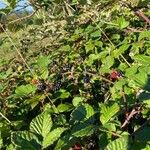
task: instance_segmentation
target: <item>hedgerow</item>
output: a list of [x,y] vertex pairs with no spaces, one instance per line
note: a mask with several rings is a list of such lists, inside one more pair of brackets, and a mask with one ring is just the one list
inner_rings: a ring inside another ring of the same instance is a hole
[[[148,150],[150,147],[150,127],[149,123],[150,105],[149,93],[150,89],[149,83],[150,69],[150,32],[149,27],[150,23],[149,16],[149,4],[146,0],[135,3],[123,2],[111,0],[105,1],[76,0],[70,1],[42,1],[38,0],[30,2],[34,9],[33,15],[21,18],[20,23],[24,23],[24,27],[17,29],[18,21],[13,20],[7,22],[2,37],[1,47],[4,50],[6,42],[9,43],[9,48],[15,51],[15,56],[8,60],[1,58],[0,65],[1,70],[0,77],[0,109],[0,121],[0,145],[1,149],[12,150],[38,150],[42,149],[69,150],[69,149],[78,150],[82,149],[87,150],[125,150],[129,149],[138,150]],[[7,16],[16,7],[17,1],[13,0],[5,10],[0,10]],[[11,35],[19,33],[19,39]],[[11,23],[17,30],[11,30]]]

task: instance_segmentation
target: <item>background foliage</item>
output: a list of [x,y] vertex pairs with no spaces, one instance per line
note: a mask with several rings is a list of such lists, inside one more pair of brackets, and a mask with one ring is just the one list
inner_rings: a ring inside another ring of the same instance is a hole
[[0,63],[0,145],[0,149],[13,150],[19,150],[23,149],[32,150],[45,149],[66,150],[71,149],[98,150],[146,150],[150,149],[150,120],[149,116],[150,112],[150,88],[149,84],[150,68],[150,21],[149,0],[133,1],[103,0],[70,0],[66,1],[58,0],[29,0],[34,9],[33,12],[15,12],[14,10],[18,1],[14,0],[12,1],[6,0],[7,7],[1,10],[1,14],[0,52],[1,56]]

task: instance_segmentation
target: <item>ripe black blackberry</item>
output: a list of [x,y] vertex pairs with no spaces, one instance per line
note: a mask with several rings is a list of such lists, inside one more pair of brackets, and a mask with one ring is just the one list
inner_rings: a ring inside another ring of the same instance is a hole
[[61,81],[57,81],[54,85],[53,90],[54,92],[57,91],[61,88],[62,84],[62,82]]
[[89,75],[85,75],[83,78],[83,82],[85,83],[89,83],[90,81],[90,79]]
[[40,83],[37,84],[37,87],[38,91],[42,91],[46,90],[47,86],[45,82],[42,80],[38,82]]

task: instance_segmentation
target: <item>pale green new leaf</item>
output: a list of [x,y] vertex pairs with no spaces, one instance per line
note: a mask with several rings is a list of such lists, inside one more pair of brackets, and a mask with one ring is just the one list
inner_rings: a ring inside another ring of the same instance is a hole
[[13,144],[11,144],[7,146],[6,150],[14,150],[15,148]]
[[66,112],[72,110],[73,107],[72,104],[66,103],[64,104],[59,104],[57,107],[58,111],[61,112]]
[[120,107],[119,106],[116,102],[115,104],[114,104],[111,106],[107,106],[104,104],[100,104],[101,111],[100,120],[101,121],[103,125],[109,121],[117,112],[119,112]]
[[121,18],[118,18],[117,22],[120,29],[126,28],[129,24],[129,22],[124,19],[126,18],[123,17],[119,17]]
[[52,125],[52,122],[50,114],[47,112],[43,112],[43,113],[39,115],[35,118],[34,118],[30,124],[30,131],[32,131],[32,132],[40,135],[44,138],[46,138],[51,129]]
[[63,128],[59,127],[60,128],[57,128],[52,131],[44,138],[42,143],[42,147],[45,148],[51,145],[57,140],[58,140],[58,139],[61,135],[66,129],[67,128]]
[[72,101],[73,105],[76,106],[83,102],[84,100],[85,102],[85,98],[83,97],[74,97]]

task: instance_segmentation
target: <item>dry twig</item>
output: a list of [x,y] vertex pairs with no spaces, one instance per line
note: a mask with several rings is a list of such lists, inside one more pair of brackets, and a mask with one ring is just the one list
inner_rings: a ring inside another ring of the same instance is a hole
[[122,124],[121,128],[124,128],[129,122],[134,115],[139,113],[141,111],[134,109],[133,109],[127,117],[123,124]]

